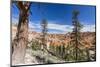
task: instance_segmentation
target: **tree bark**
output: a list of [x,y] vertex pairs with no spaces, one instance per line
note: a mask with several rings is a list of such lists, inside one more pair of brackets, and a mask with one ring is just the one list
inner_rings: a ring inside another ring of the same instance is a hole
[[[17,33],[16,38],[18,38],[14,40],[16,41],[12,44],[15,46],[14,49],[12,57],[12,63],[15,64],[20,64],[18,63],[23,64],[24,62],[25,52],[28,40],[28,18],[24,16],[23,17],[24,13],[22,10],[20,13],[19,23],[17,29]],[[25,20],[23,20],[24,18]],[[25,19],[25,18],[26,18],[27,19]]]

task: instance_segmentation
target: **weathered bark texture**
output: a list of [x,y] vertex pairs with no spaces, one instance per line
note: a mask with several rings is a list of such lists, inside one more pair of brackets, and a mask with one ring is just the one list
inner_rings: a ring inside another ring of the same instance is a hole
[[12,60],[12,64],[23,64],[24,62],[25,53],[27,44],[28,44],[28,21],[29,23],[28,17],[29,13],[30,3],[28,2],[23,2],[25,3],[21,2],[17,2],[16,4],[19,9],[19,21],[17,29],[17,33],[15,38],[12,43],[13,47]]

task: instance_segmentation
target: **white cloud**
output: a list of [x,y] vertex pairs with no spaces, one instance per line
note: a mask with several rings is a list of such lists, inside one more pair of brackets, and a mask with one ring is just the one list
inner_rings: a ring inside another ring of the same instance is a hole
[[39,21],[34,21],[36,22],[29,21],[29,27],[32,28],[40,28],[41,27],[39,23]]
[[[61,33],[64,33],[71,32],[73,27],[70,25],[63,25],[50,23],[48,25],[48,29],[58,30],[60,34]],[[61,31],[61,32],[60,33],[60,31]],[[57,33],[57,32],[56,31],[56,33]]]
[[91,25],[84,25],[83,29],[80,31],[85,32],[95,32],[95,24]]
[[[49,22],[47,27],[48,28],[48,31],[49,33],[67,33],[67,32],[71,32],[73,27],[69,25],[60,25],[60,24],[55,24],[55,23],[53,23]],[[31,22],[31,21],[29,22],[29,26],[31,30],[33,29],[34,32],[36,29],[41,29],[41,27],[39,21],[36,21],[36,22]],[[51,28],[53,31],[49,31]],[[36,22],[37,22],[37,23]],[[36,24],[35,24],[36,23]]]
[[[48,27],[48,33],[63,33],[64,34],[68,32],[72,32],[73,26],[71,25],[66,25],[56,24],[55,22],[51,21],[49,21],[48,25],[47,29]],[[33,21],[35,22],[29,21],[29,25],[30,31],[36,31],[41,32],[41,28],[40,21]],[[82,32],[95,32],[95,24],[91,25],[87,24],[86,26],[85,24],[81,31]],[[16,18],[12,18],[12,23],[15,22],[13,23],[18,23],[18,19]],[[54,31],[49,31],[49,29],[53,30]]]
[[[64,25],[56,24],[52,22],[49,22],[48,25],[47,29],[48,27],[48,33],[61,33],[66,34],[64,33],[72,32],[73,26],[71,25]],[[81,31],[82,32],[95,32],[95,24],[91,25],[84,25],[84,26]],[[31,22],[30,21],[29,27],[33,29],[35,31],[37,30],[35,29],[41,30],[41,27],[38,20],[37,22],[39,23],[35,24],[36,22],[35,23]],[[54,31],[49,31],[49,29],[53,30]]]

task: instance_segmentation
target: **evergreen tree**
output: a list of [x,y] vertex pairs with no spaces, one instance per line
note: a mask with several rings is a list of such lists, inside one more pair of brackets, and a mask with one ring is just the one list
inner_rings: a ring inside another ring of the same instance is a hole
[[83,44],[81,44],[81,39],[82,41],[81,34],[82,33],[80,33],[83,26],[79,21],[78,19],[79,11],[75,10],[74,9],[72,16],[73,14],[72,20],[73,26],[73,30],[71,34],[71,39],[72,39],[69,47],[70,51],[70,57],[74,62],[75,60],[75,62],[84,60],[84,55]]

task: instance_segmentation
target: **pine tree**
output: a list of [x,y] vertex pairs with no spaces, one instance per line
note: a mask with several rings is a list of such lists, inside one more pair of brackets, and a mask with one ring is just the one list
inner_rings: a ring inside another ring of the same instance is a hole
[[81,33],[80,33],[83,26],[79,21],[78,19],[79,11],[75,10],[74,9],[72,16],[73,14],[72,20],[73,26],[73,30],[71,34],[71,39],[72,39],[69,47],[70,51],[70,57],[73,61],[78,62],[76,61],[80,61],[84,59],[83,56],[84,54],[82,48],[83,50],[82,46],[83,48],[83,44],[81,44],[81,38],[82,40],[81,35]]

